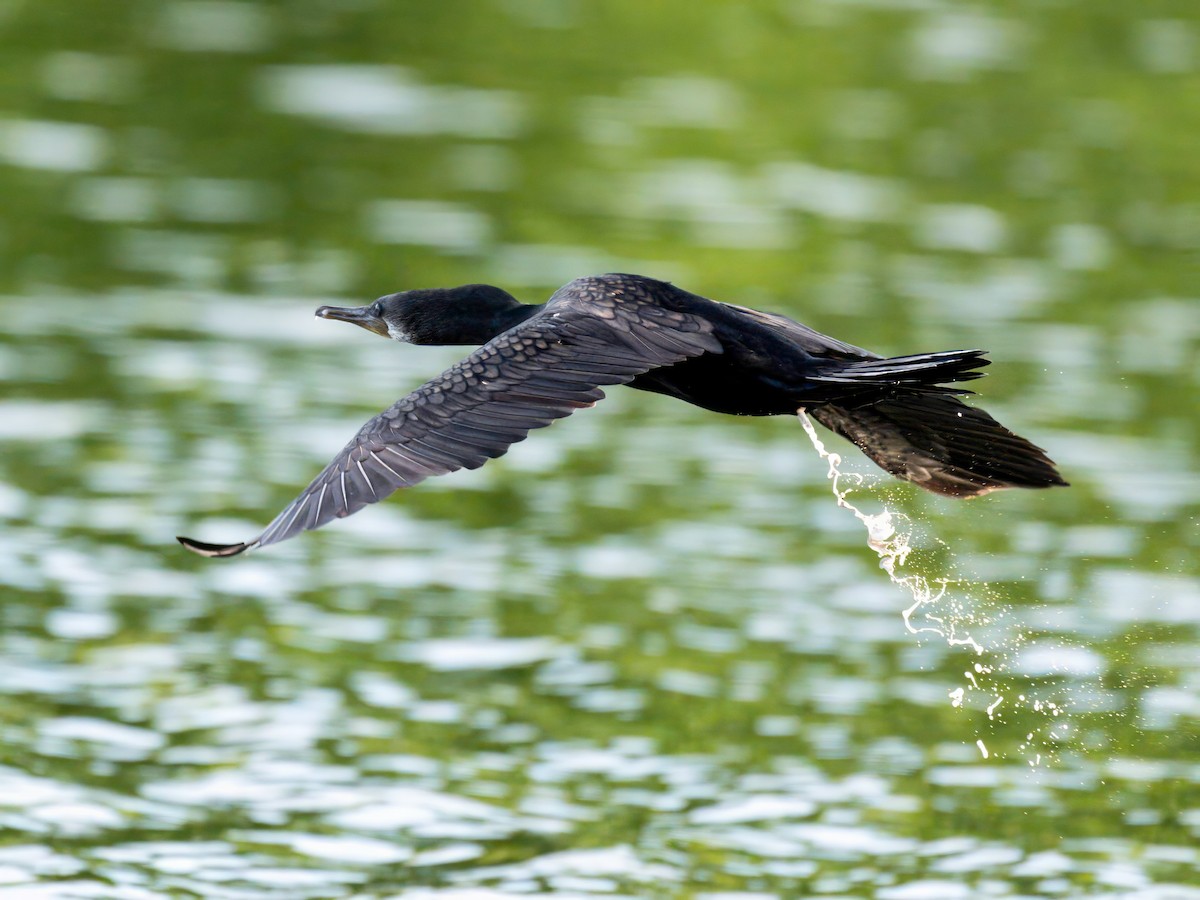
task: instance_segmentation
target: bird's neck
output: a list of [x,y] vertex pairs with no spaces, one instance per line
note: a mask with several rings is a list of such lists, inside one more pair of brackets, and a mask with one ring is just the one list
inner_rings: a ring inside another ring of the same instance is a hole
[[470,285],[447,291],[431,291],[409,314],[404,324],[407,338],[412,344],[479,346],[526,320],[543,307],[535,305],[525,305],[498,289],[485,286]]
[[492,334],[486,339],[488,340],[524,322],[542,309],[542,305],[518,304],[507,309],[499,310],[494,316],[492,322]]

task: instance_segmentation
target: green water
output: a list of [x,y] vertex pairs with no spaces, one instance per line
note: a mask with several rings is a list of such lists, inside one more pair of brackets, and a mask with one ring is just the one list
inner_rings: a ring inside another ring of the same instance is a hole
[[[997,897],[1200,899],[1200,416],[1200,17],[1193,3],[1067,0],[956,5],[922,0],[804,0],[774,4],[509,1],[476,3],[6,2],[0,13],[0,898],[316,897],[493,898],[512,895],[921,900]],[[979,402],[1050,451],[1074,486],[953,503],[885,480],[837,439],[848,471],[871,476],[850,498],[868,514],[890,508],[917,548],[901,571],[953,582],[904,622],[914,597],[887,579],[859,521],[835,504],[824,466],[794,419],[735,420],[622,389],[480,470],[434,480],[324,530],[234,561],[203,561],[179,549],[174,534],[228,541],[253,536],[372,415],[461,356],[460,350],[404,347],[311,316],[322,302],[357,303],[397,289],[488,280],[533,302],[570,278],[617,269],[668,278],[703,295],[787,313],[850,342],[889,354],[982,346],[996,359]]]

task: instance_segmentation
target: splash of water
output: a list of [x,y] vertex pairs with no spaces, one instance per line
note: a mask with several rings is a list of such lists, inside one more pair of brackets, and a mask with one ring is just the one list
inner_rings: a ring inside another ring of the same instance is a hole
[[911,551],[911,532],[897,530],[892,512],[886,508],[878,514],[865,514],[846,499],[850,490],[839,487],[842,477],[849,477],[859,486],[864,479],[856,474],[846,475],[840,471],[841,456],[826,449],[805,411],[801,409],[797,413],[801,423],[818,453],[829,464],[828,474],[838,506],[849,510],[868,530],[868,545],[880,557],[880,566],[888,576],[890,581],[906,590],[915,601],[902,614],[906,629],[913,634],[932,633],[943,637],[950,646],[968,646],[978,655],[983,655],[984,649],[969,633],[961,635],[955,622],[925,609],[924,621],[932,624],[914,624],[913,616],[924,607],[933,607],[944,598],[952,579],[931,579],[915,573],[902,574],[897,571],[906,561]]
[[[941,637],[948,645],[969,647],[978,661],[962,673],[968,684],[951,690],[948,696],[953,707],[963,709],[967,692],[987,692],[992,699],[985,708],[989,722],[1003,721],[1001,708],[1007,695],[996,685],[994,676],[1008,668],[1003,661],[990,665],[979,661],[986,649],[959,625],[963,620],[974,618],[966,613],[962,601],[949,595],[950,587],[964,585],[960,579],[928,578],[917,573],[899,571],[912,551],[912,531],[897,529],[896,520],[904,517],[885,508],[878,514],[865,514],[846,498],[851,489],[840,487],[843,478],[849,478],[856,487],[864,482],[862,474],[840,472],[841,456],[826,449],[805,410],[796,411],[800,422],[820,457],[828,463],[828,477],[838,506],[850,511],[866,527],[869,547],[879,555],[880,565],[892,583],[904,589],[914,600],[902,613],[905,628],[912,634],[933,634]],[[1057,717],[1065,711],[1063,705],[1030,698],[1021,693],[1012,706],[1027,709],[1048,717]],[[1019,749],[1027,754],[1033,752],[1035,732],[1028,734]],[[994,756],[979,738],[976,743],[984,759]],[[1015,655],[1024,637],[1018,634],[1008,652]],[[1052,723],[1059,726],[1061,735],[1051,730],[1049,737],[1057,741],[1065,735],[1064,725]],[[1029,765],[1035,766],[1041,763],[1044,754],[1038,753]],[[934,614],[942,609],[939,603],[947,607],[943,615]],[[919,622],[913,620],[920,613]]]

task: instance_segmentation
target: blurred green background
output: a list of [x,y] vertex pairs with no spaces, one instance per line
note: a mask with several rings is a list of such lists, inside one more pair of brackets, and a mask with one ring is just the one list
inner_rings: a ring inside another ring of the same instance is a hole
[[[877,897],[883,900],[1094,896],[1165,900],[1200,897],[1200,422],[1196,401],[1200,378],[1200,15],[1193,2],[834,0],[725,4],[488,0],[482,3],[0,0],[0,897],[496,897],[500,896]],[[359,303],[393,290],[486,281],[535,302],[572,277],[617,270],[667,278],[706,296],[786,313],[838,338],[888,354],[982,346],[996,359],[979,402],[1058,459],[1073,488],[952,503],[882,480],[848,447],[846,468],[869,476],[854,503],[900,513],[918,548],[906,570],[957,581],[912,624],[952,626],[985,646],[981,656],[903,624],[911,596],[886,578],[794,420],[733,420],[623,389],[481,470],[431,482],[318,533],[224,564],[187,557],[171,536],[233,541],[256,533],[370,416],[462,355],[458,350],[401,347],[311,316],[321,302]]]

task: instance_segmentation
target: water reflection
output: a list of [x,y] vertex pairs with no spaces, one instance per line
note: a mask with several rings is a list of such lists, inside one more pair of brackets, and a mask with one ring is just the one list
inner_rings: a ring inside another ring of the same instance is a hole
[[269,110],[312,118],[333,127],[379,134],[447,134],[498,139],[516,137],[522,126],[521,98],[510,92],[474,90],[462,87],[437,87],[420,84],[413,74],[393,66],[276,66],[261,73],[260,89],[264,106]]
[[[1160,900],[1197,896],[1200,783],[1193,732],[1200,713],[1195,545],[1197,341],[1190,192],[1197,23],[1129,7],[1105,18],[1071,1],[1038,12],[950,10],[921,1],[815,0],[768,11],[741,6],[597,11],[580,5],[508,1],[491,11],[172,1],[136,24],[108,14],[44,21],[44,4],[0,4],[14,91],[0,125],[0,319],[0,583],[1,897],[371,897],[630,896],[1119,897]],[[461,354],[392,346],[311,320],[316,305],[400,288],[490,279],[535,298],[573,277],[609,269],[673,277],[720,298],[776,309],[878,350],[985,345],[997,360],[986,405],[1041,439],[1076,484],[1053,498],[1001,497],[959,507],[876,485],[853,498],[909,516],[921,572],[974,584],[956,594],[985,658],[904,630],[905,598],[884,580],[858,523],[837,506],[796,423],[727,420],[622,391],[485,468],[416,490],[295,545],[222,567],[183,557],[170,538],[200,519],[214,536],[251,531],[308,479],[366,418]]]
[[106,158],[108,150],[108,140],[102,129],[87,125],[63,122],[11,119],[0,123],[0,156],[9,165],[27,168],[67,172],[89,171],[98,168]]

